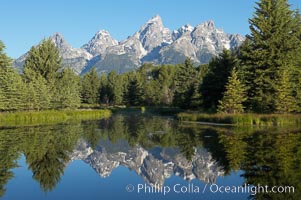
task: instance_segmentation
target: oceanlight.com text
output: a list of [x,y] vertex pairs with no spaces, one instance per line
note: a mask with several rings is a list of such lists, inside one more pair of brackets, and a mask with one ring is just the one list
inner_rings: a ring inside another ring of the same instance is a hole
[[294,186],[277,186],[259,185],[261,184],[256,185],[243,184],[245,185],[235,186],[224,185],[212,184],[198,185],[190,183],[185,185],[184,184],[164,185],[163,186],[155,184],[156,185],[140,184],[135,185],[129,184],[125,187],[128,192],[134,192],[138,194],[161,194],[165,196],[171,193],[184,194],[204,194],[208,192],[210,193],[233,194],[246,194],[255,195],[259,193],[294,193],[295,191]]

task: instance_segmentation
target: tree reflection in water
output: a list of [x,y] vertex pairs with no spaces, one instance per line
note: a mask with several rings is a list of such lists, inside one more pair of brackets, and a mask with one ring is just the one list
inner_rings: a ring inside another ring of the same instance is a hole
[[[223,171],[223,175],[228,175],[233,171],[242,170],[246,184],[254,185],[285,186],[295,186],[295,194],[287,194],[260,193],[249,198],[258,199],[300,199],[301,161],[301,131],[297,128],[280,128],[256,129],[251,127],[233,128],[214,127],[186,124],[179,124],[174,120],[162,117],[132,113],[133,114],[115,114],[111,119],[99,121],[87,121],[75,124],[52,125],[36,127],[4,128],[0,130],[0,197],[5,194],[5,186],[13,176],[12,169],[17,167],[17,161],[23,153],[25,156],[28,167],[33,172],[33,177],[45,192],[53,190],[61,178],[65,169],[78,145],[78,141],[85,141],[88,147],[99,156],[102,156],[102,150],[106,148],[111,154],[106,159],[113,159],[114,152],[127,152],[129,156],[136,149],[143,149],[147,154],[138,166],[146,172],[157,159],[157,163],[161,162],[163,166],[174,173],[184,173],[180,163],[192,166],[182,177],[189,180],[189,173],[200,180],[211,182],[215,179],[200,177],[201,172],[197,165],[204,165],[204,155],[218,166],[217,171]],[[154,174],[146,174],[153,177],[149,179],[150,183],[157,180]],[[164,164],[164,159],[172,161],[173,165]],[[140,173],[142,177],[147,175]]]

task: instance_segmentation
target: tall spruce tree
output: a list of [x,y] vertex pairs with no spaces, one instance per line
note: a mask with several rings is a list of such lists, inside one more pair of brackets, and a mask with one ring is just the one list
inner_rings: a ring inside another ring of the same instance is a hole
[[[208,70],[206,75],[202,75],[204,76],[203,81],[201,84],[200,89],[202,95],[203,101],[202,105],[204,110],[216,110],[218,103],[223,97],[223,93],[225,92],[226,88],[225,88],[228,78],[231,74],[232,69],[236,66],[238,61],[236,57],[231,51],[224,49],[222,53],[220,53],[217,57],[213,58],[210,62],[207,70]],[[206,71],[206,69],[203,70]]]
[[276,87],[276,97],[275,101],[276,111],[280,113],[290,113],[295,112],[298,110],[297,103],[298,103],[296,98],[294,97],[293,93],[293,89],[290,77],[291,77],[290,71],[286,70],[284,70],[279,78],[278,83]]
[[193,65],[192,61],[188,58],[187,58],[184,63],[184,64],[180,65],[176,73],[175,78],[175,92],[173,102],[174,100],[173,104],[182,108],[190,108],[191,104],[192,98],[196,96],[195,92],[199,92],[199,91],[195,89],[195,86],[198,81],[198,72],[194,66]]
[[0,98],[0,109],[4,111],[9,111],[24,110],[25,108],[25,104],[24,106],[25,100],[25,87],[22,78],[18,73],[16,70],[11,67],[1,67],[0,70],[0,85],[2,93],[4,98]]
[[257,4],[256,10],[252,19],[249,20],[251,34],[247,35],[247,39],[241,49],[242,68],[241,69],[242,79],[247,86],[248,102],[249,109],[258,112],[268,113],[276,111],[276,105],[275,101],[277,98],[276,88],[281,75],[279,72],[284,70],[283,68],[294,71],[301,54],[300,29],[300,22],[295,11],[292,11],[287,0],[260,0]]
[[[59,54],[59,49],[55,45],[50,38],[48,39],[44,39],[37,47],[32,47],[27,56],[23,68],[24,77],[26,83],[31,85],[29,88],[36,90],[30,92],[38,94],[34,97],[39,98],[34,101],[39,105],[30,105],[37,109],[45,109],[49,108],[54,109],[58,109],[59,93],[57,89],[59,70],[62,66],[61,65],[61,58]],[[50,103],[47,101],[50,97]],[[45,81],[46,86],[43,85]],[[40,102],[44,100],[46,102]],[[45,95],[48,93],[50,95]]]
[[122,85],[123,85],[122,81],[122,77],[115,72],[116,71],[111,71],[108,75],[107,79],[108,81],[108,93],[109,100],[111,104],[119,105],[122,104],[123,94],[123,90]]
[[93,69],[88,73],[83,76],[82,81],[82,100],[84,103],[91,104],[97,104],[99,103],[100,91],[100,79],[95,68],[91,68]]
[[4,48],[5,48],[4,44],[0,41],[0,111],[9,111],[22,110],[24,109],[25,95],[24,89],[25,89],[21,76],[18,74],[16,70],[11,67],[11,63],[12,61],[4,52]]
[[50,108],[51,95],[48,87],[47,82],[41,75],[39,75],[35,77],[30,81],[26,83],[26,90],[25,104],[26,110],[46,110]]
[[7,100],[6,100],[4,88],[3,86],[4,86],[1,80],[3,80],[4,79],[6,75],[3,70],[11,65],[12,60],[4,53],[5,46],[1,40],[0,42],[0,110],[5,110],[6,105],[5,105]]
[[106,74],[104,72],[102,75],[101,73],[100,80],[99,98],[101,99],[99,99],[100,103],[110,104],[109,103],[109,99],[108,95],[109,91],[108,86],[108,78]]
[[80,107],[81,100],[80,93],[80,77],[75,74],[70,68],[66,68],[61,72],[61,76],[58,81],[57,88],[57,89],[59,93],[59,100],[58,104],[59,108],[64,109],[75,109],[79,107]]
[[131,74],[129,78],[130,78],[129,81],[128,86],[125,97],[125,101],[128,105],[133,106],[138,106],[142,104],[143,102],[143,87],[141,79],[137,73],[133,74]]
[[[24,67],[24,74],[26,78],[30,80],[33,76],[40,75],[49,83],[47,84],[53,84],[57,76],[58,72],[58,71],[61,67],[61,62],[62,60],[59,54],[59,50],[52,41],[51,39],[44,39],[38,46],[34,47],[32,47],[27,56],[23,67]],[[27,71],[27,69],[30,69],[30,72]]]
[[246,89],[245,87],[238,78],[237,73],[235,68],[233,68],[231,74],[228,78],[228,81],[225,87],[226,89],[223,95],[223,99],[219,101],[218,110],[218,112],[227,113],[240,113],[244,112],[244,108],[243,103],[247,100],[245,91]]

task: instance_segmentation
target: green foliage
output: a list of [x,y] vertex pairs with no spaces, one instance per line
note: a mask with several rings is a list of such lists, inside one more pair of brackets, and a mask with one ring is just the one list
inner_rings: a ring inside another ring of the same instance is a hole
[[200,123],[209,124],[213,123],[213,125],[226,125],[249,126],[284,126],[299,125],[301,122],[301,115],[285,114],[286,115],[280,114],[230,114],[220,113],[214,114],[194,113],[182,112],[177,114],[177,118],[181,121],[194,122]]
[[242,113],[244,112],[244,108],[243,103],[246,101],[247,97],[246,99],[245,87],[238,78],[237,75],[235,68],[233,68],[231,74],[228,79],[228,83],[226,85],[226,90],[224,93],[223,99],[219,101],[218,112],[227,113]]
[[24,104],[23,104],[25,96],[24,92],[24,88],[21,77],[10,65],[11,65],[11,59],[4,53],[4,49],[5,47],[1,40],[0,43],[0,111],[8,110],[11,111],[20,110],[24,109]]
[[24,102],[25,98],[25,88],[21,77],[16,71],[16,70],[10,67],[1,67],[0,70],[0,87],[1,85],[0,94],[0,110],[5,111],[9,111],[24,110],[25,108]]
[[126,97],[126,103],[131,106],[138,106],[142,104],[143,100],[143,87],[141,79],[138,74],[133,74],[130,78],[127,90]]
[[287,0],[262,0],[257,3],[256,10],[252,19],[249,20],[251,34],[247,36],[247,39],[241,49],[241,54],[240,58],[242,62],[241,74],[245,84],[248,88],[248,104],[249,110],[262,113],[274,112],[276,109],[275,98],[276,100],[278,80],[281,79],[279,71],[287,70],[291,71],[295,71],[296,67],[300,69],[301,42],[300,37],[301,33],[300,18],[295,11],[292,11],[289,6]]
[[91,71],[86,74],[82,77],[82,99],[83,103],[94,104],[100,103],[99,102],[100,94],[100,79],[94,67],[93,69],[92,67]]
[[50,124],[54,124],[71,121],[92,120],[105,118],[109,118],[112,114],[110,110],[66,110],[64,111],[41,111],[37,112],[37,111],[26,112],[0,113],[0,126],[16,126],[37,125]]
[[[175,90],[174,101],[174,105],[178,106],[182,108],[190,108],[193,101],[198,101],[199,96],[198,95],[198,80],[198,73],[197,69],[193,66],[193,64],[191,60],[187,58],[185,61],[185,63],[178,68],[175,77]],[[196,105],[197,107],[197,103],[193,103],[195,107]]]
[[26,79],[30,80],[36,77],[34,76],[40,75],[50,84],[54,83],[57,76],[57,72],[61,67],[61,60],[62,60],[59,55],[59,49],[55,47],[54,43],[49,39],[45,39],[36,47],[32,47],[27,56],[23,67],[24,69],[24,74]]
[[46,110],[50,108],[51,97],[51,93],[46,81],[42,76],[38,75],[31,80],[31,81],[26,84],[26,89],[25,106],[26,110]]
[[0,68],[11,66],[12,61],[11,58],[8,57],[4,52],[5,46],[1,40],[0,41]]
[[209,64],[207,73],[204,76],[203,82],[201,83],[200,90],[203,98],[203,102],[202,104],[204,109],[207,110],[213,110],[215,111],[219,102],[223,97],[223,95],[226,89],[226,84],[228,80],[228,78],[231,74],[232,69],[236,66],[238,61],[236,57],[233,53],[229,51],[224,49],[222,53],[219,56],[212,59]]
[[108,96],[110,104],[119,105],[121,105],[123,100],[123,77],[120,75],[116,75],[118,74],[114,71],[111,71],[108,75],[107,79],[108,85],[107,84],[108,90]]
[[70,68],[66,68],[61,72],[61,76],[58,81],[57,85],[56,85],[58,93],[58,104],[59,108],[64,109],[74,109],[80,107],[81,100],[80,95],[80,77],[75,74]]
[[288,70],[284,70],[279,79],[278,84],[276,88],[276,97],[275,101],[276,111],[280,113],[290,113],[294,112],[298,109],[297,104],[297,100],[294,96],[293,93],[293,89],[292,85],[290,81],[290,74]]

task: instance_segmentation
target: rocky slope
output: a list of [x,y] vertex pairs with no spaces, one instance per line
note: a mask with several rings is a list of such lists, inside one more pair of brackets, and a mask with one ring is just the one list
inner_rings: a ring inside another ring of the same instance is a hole
[[[224,48],[229,49],[235,48],[243,42],[244,37],[237,34],[227,34],[221,29],[216,28],[213,21],[208,21],[194,27],[188,24],[179,28],[178,30],[172,31],[165,27],[160,16],[155,16],[149,20],[135,33],[123,41],[119,42],[110,36],[109,32],[105,30],[100,30],[88,43],[77,49],[70,46],[59,33],[54,34],[51,38],[55,44],[60,50],[61,55],[63,59],[63,65],[72,67],[77,74],[83,74],[91,69],[91,67],[95,67],[99,73],[114,70],[121,73],[134,69],[138,67],[145,62],[149,62],[157,64],[169,64],[182,63],[186,57],[190,57],[195,63],[208,63],[211,58],[221,52]],[[21,69],[27,54],[23,55],[14,62],[15,67]]]

